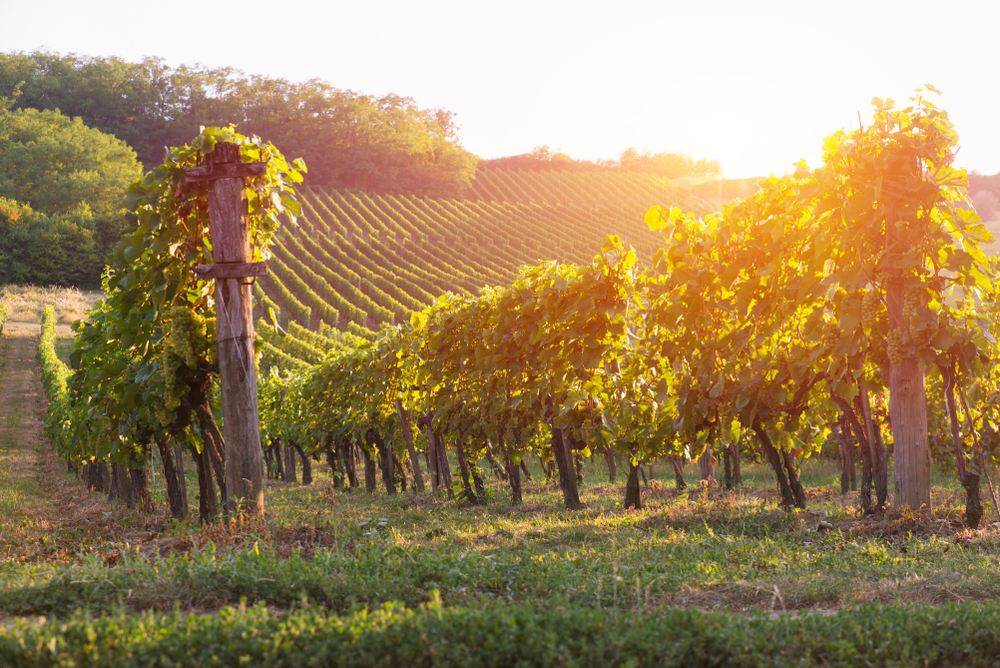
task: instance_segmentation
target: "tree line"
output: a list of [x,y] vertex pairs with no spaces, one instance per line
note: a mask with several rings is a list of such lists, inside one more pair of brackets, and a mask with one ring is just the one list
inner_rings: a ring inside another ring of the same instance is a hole
[[655,174],[673,179],[689,176],[721,176],[723,169],[717,160],[704,158],[695,159],[681,152],[662,152],[641,151],[631,146],[620,153],[617,161],[612,159],[599,159],[594,161],[574,159],[559,150],[552,150],[547,144],[533,148],[530,153],[478,161],[478,170],[507,169],[540,172],[554,171],[581,172],[615,170],[631,171]]
[[391,94],[376,96],[339,89],[319,79],[296,83],[282,79],[244,73],[231,67],[211,68],[198,65],[169,66],[160,58],[149,57],[135,63],[116,57],[93,57],[40,51],[0,53],[0,96],[15,100],[18,107],[57,111],[118,138],[134,149],[141,164],[156,165],[163,161],[165,147],[183,145],[204,126],[236,125],[242,134],[267,136],[284,154],[302,156],[310,167],[309,184],[397,193],[449,196],[460,195],[474,175],[477,158],[461,146],[455,114],[442,108],[421,109],[412,98]]

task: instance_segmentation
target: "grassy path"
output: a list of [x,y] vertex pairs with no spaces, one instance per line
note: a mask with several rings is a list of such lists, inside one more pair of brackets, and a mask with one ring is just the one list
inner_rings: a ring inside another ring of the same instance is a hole
[[[0,562],[59,558],[80,547],[78,541],[109,510],[108,503],[96,495],[91,495],[53,451],[43,432],[47,404],[36,356],[40,328],[38,323],[7,321],[0,339],[0,483]],[[68,324],[56,327],[60,334],[69,334]]]
[[43,437],[42,431],[46,402],[35,357],[38,343],[38,326],[20,323],[8,323],[0,339],[0,380],[4,388],[0,396],[0,532],[5,536],[17,526],[25,522],[29,514],[45,502],[44,494],[39,482],[39,464],[45,457],[48,446]]

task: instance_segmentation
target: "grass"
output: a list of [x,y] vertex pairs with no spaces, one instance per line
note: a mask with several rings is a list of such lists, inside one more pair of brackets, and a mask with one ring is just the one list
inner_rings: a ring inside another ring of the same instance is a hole
[[69,324],[84,317],[86,313],[101,296],[101,291],[83,291],[73,288],[3,285],[0,289],[0,301],[7,301],[12,306],[8,321],[15,322],[40,323],[42,311],[46,305],[52,304],[55,308],[58,323]]
[[773,486],[760,465],[746,463],[747,480],[767,480],[734,492],[696,487],[681,490],[655,477],[644,489],[644,510],[622,510],[623,482],[610,486],[602,466],[590,467],[583,489],[584,511],[563,510],[558,486],[544,483],[536,466],[522,507],[510,506],[501,481],[490,481],[491,498],[485,505],[473,506],[411,493],[368,496],[361,490],[334,490],[324,468],[316,465],[314,485],[269,482],[269,515],[264,521],[200,528],[189,522],[163,521],[162,490],[156,489],[159,517],[149,518],[120,507],[107,512],[103,530],[78,528],[36,536],[32,553],[0,565],[0,609],[13,614],[67,614],[80,607],[108,611],[120,603],[134,610],[215,609],[245,600],[285,609],[304,600],[340,614],[397,600],[412,608],[439,598],[446,607],[477,607],[500,601],[521,605],[563,605],[630,610],[687,607],[736,611],[829,610],[869,603],[980,601],[1000,598],[995,572],[1000,563],[1000,537],[992,526],[973,532],[960,526],[962,496],[952,487],[934,487],[935,511],[924,518],[896,512],[877,519],[859,519],[856,494],[840,495],[833,461],[806,461],[803,479],[821,483],[808,486],[809,510],[787,512],[778,507]]
[[35,535],[36,551],[29,559],[0,561],[0,658],[14,665],[646,665],[990,665],[998,647],[993,629],[998,618],[1000,537],[993,527],[971,532],[960,527],[960,496],[952,486],[933,488],[935,511],[923,517],[893,511],[880,518],[859,519],[856,495],[836,493],[836,463],[816,458],[803,463],[810,509],[788,513],[776,505],[773,487],[759,464],[745,463],[746,479],[767,481],[730,492],[713,488],[676,489],[661,465],[643,491],[646,509],[621,510],[622,483],[608,484],[602,465],[589,467],[583,489],[584,511],[563,510],[560,492],[535,465],[523,506],[511,507],[499,480],[489,480],[490,501],[474,506],[407,492],[393,496],[332,488],[328,474],[316,465],[313,485],[270,482],[268,518],[200,527],[190,523],[153,519],[117,506],[89,526],[63,527]]

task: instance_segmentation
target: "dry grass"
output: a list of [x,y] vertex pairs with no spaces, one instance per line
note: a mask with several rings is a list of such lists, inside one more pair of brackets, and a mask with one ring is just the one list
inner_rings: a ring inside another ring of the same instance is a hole
[[69,324],[84,317],[86,313],[101,296],[100,291],[82,291],[75,288],[45,287],[5,285],[0,290],[0,301],[7,301],[12,308],[8,320],[12,322],[19,322],[39,324],[44,307],[50,304],[54,306],[58,323]]

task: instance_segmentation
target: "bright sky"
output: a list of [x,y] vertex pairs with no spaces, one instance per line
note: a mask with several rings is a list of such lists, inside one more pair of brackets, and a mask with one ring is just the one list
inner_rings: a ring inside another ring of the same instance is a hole
[[654,151],[678,151],[719,160],[728,178],[783,173],[801,158],[818,166],[822,139],[836,130],[870,122],[872,96],[906,102],[913,89],[929,82],[944,93],[934,103],[947,110],[962,139],[957,164],[989,175],[1000,171],[1000,88],[995,84],[1000,42],[1000,3],[988,0],[747,1],[675,0],[640,2],[513,0],[487,3],[464,0],[239,1],[183,0],[138,3],[133,0],[0,0],[0,52],[45,50],[137,60],[145,56],[163,57],[169,65],[202,63],[297,81],[319,78],[339,88],[377,95],[391,93],[413,97],[421,108],[444,107],[456,113],[464,146],[484,159],[519,154],[544,144],[580,159],[615,158],[628,146]]

